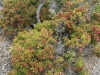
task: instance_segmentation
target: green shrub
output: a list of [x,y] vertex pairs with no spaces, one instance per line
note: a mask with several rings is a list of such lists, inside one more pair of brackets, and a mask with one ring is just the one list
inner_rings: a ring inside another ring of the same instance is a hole
[[96,44],[94,48],[94,54],[98,57],[100,58],[100,45],[98,44]]
[[[82,56],[83,51],[82,53],[83,48],[84,48],[90,44],[91,44],[94,46],[100,42],[100,28],[98,24],[94,24],[96,23],[91,19],[87,19],[92,16],[88,15],[85,15],[87,12],[84,6],[79,6],[75,8],[70,8],[67,10],[65,8],[63,9],[67,11],[59,12],[57,15],[55,15],[52,21],[45,21],[41,23],[36,25],[34,29],[29,32],[27,31],[23,31],[18,33],[18,36],[15,37],[13,41],[13,44],[11,48],[12,54],[11,53],[12,57],[13,69],[9,74],[10,75],[42,75],[40,74],[47,75],[64,75],[64,71],[68,68],[70,63],[74,61],[78,58],[75,65],[76,68],[74,69],[78,70],[78,73],[82,75],[88,75],[88,74],[85,70],[85,73],[83,73],[84,71],[83,66],[84,68],[84,60],[83,62],[82,58],[79,58],[78,57]],[[65,50],[63,54],[58,54],[56,51],[55,45],[56,46],[57,46],[59,42],[59,38],[60,39],[65,48]],[[98,48],[96,47],[94,48],[98,50],[94,52],[97,54],[97,57],[100,53],[96,53],[97,51],[99,52]],[[66,3],[70,5],[71,1],[70,0]]]
[[100,12],[93,12],[91,16],[93,17],[91,17],[94,24],[99,25],[100,25]]
[[84,62],[81,57],[79,57],[76,62],[74,66],[75,71],[79,72],[83,70],[84,66]]
[[53,46],[57,43],[56,39],[57,38],[53,36],[54,34],[54,26],[55,26],[53,22],[50,22],[46,21],[48,22],[44,22],[41,24],[37,25],[35,29],[29,32],[25,31],[21,32],[19,32],[18,36],[16,36],[13,42],[13,45],[11,49],[12,51],[12,61],[14,70],[13,70],[8,74],[11,75],[12,75],[13,71],[17,70],[16,71],[14,75],[41,75],[46,70],[45,75],[49,75],[49,72],[52,70],[54,70],[55,74],[56,75],[56,73],[58,74],[62,72],[63,69],[59,67],[63,67],[58,65],[62,62],[63,62],[63,58],[61,57],[59,57],[55,58],[54,53],[55,55],[55,51]]
[[78,73],[81,75],[90,75],[89,72],[89,70],[88,69],[84,69]]
[[[3,3],[3,8],[2,13],[4,17],[1,22],[2,22],[2,25],[4,29],[7,33],[7,34],[12,33],[10,34],[14,34],[15,30],[18,29],[16,30],[21,30],[27,26],[31,25],[33,22],[32,16],[33,18],[35,15],[36,8],[34,7],[31,1],[32,0],[27,1],[29,0],[22,0],[24,1],[16,0],[4,0]],[[37,5],[36,1],[33,1],[34,5],[36,3],[35,7]],[[35,10],[32,10],[33,9]]]
[[[22,1],[18,0],[4,0],[3,3],[3,7],[2,12],[1,12],[4,18],[2,18],[0,22],[1,22],[1,26],[2,25],[4,29],[7,34],[15,34],[15,32],[20,31],[26,28],[27,27],[28,27],[34,23],[35,24],[37,23],[36,18],[36,11],[41,0],[20,0]],[[49,20],[49,18],[48,14],[49,16],[48,5],[47,6],[48,2],[46,1],[41,11],[43,11],[45,12],[40,13],[41,17],[40,17],[42,21],[47,20]],[[43,10],[46,10],[46,13],[45,11]]]
[[93,23],[98,25],[99,24],[100,26],[100,1],[96,4],[95,8],[95,12],[94,10],[91,15],[92,17],[91,16]]
[[98,12],[100,12],[100,1],[96,4],[95,9],[95,11]]

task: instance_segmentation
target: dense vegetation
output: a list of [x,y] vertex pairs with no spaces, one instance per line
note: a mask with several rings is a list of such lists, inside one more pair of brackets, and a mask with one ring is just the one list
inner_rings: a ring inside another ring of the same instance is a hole
[[[41,0],[36,1],[38,0],[4,0],[3,3],[3,8],[1,12],[1,14],[2,14],[4,18],[1,19],[1,22],[0,22],[3,27],[6,33],[7,32],[6,34],[10,35],[11,34],[15,34],[19,31],[21,31],[27,27],[33,26],[32,25],[37,23],[36,16],[36,11],[39,4]],[[41,17],[42,22],[43,21],[47,19],[48,20],[50,19],[48,13],[49,15],[48,7],[48,3],[47,0],[43,7],[41,11],[43,13],[40,13]]]
[[[13,32],[17,31],[18,35],[14,37],[13,43],[11,49],[12,53],[11,55],[13,66],[13,70],[8,74],[11,75],[66,75],[66,71],[69,67],[70,63],[75,62],[72,66],[76,74],[81,75],[89,75],[89,73],[88,69],[84,68],[85,65],[83,59],[82,60],[83,54],[83,49],[87,46],[91,44],[94,48],[94,54],[98,57],[100,57],[100,47],[98,43],[99,41],[100,43],[100,5],[98,0],[93,0],[92,4],[87,1],[83,0],[62,0],[62,2],[59,0],[55,0],[59,3],[57,3],[58,6],[61,10],[56,14],[51,17],[50,16],[51,13],[48,11],[46,12],[41,12],[50,8],[48,7],[47,9],[47,7],[50,1],[43,1],[45,2],[40,14],[41,14],[41,19],[42,23],[36,24],[36,25],[33,30],[29,31],[24,29],[34,23],[38,23],[36,21],[35,13],[40,1],[34,0],[21,0],[23,1],[17,0],[4,0],[3,4],[4,7],[2,11],[2,15],[4,16],[1,20],[1,24],[4,29],[6,33],[10,33],[9,35],[13,34]],[[64,46],[64,50],[63,50],[59,53],[57,50],[57,46],[60,41],[62,46]],[[93,5],[95,5],[95,9],[92,9],[92,5]]]

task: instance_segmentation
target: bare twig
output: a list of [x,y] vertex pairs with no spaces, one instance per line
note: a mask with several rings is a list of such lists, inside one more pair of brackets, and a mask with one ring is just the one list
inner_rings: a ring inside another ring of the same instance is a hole
[[41,0],[41,2],[38,7],[36,13],[37,23],[41,23],[40,16],[40,11],[44,3],[44,0]]

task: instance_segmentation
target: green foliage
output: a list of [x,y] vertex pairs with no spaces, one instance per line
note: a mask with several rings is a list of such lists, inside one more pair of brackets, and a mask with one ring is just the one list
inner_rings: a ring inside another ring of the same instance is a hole
[[91,17],[94,24],[99,25],[100,25],[100,12],[93,12],[92,15],[92,17]]
[[89,70],[85,68],[84,67],[84,62],[81,56],[79,56],[76,60],[75,64],[74,65],[74,69],[78,75],[89,75]]
[[[0,22],[1,22],[1,26],[2,25],[4,29],[7,34],[14,34],[18,31],[23,31],[21,30],[25,29],[25,27],[28,27],[34,23],[35,24],[37,23],[36,18],[36,11],[39,4],[41,0],[20,0],[22,1],[18,0],[4,0],[3,3],[3,8],[1,12],[4,18],[2,18]],[[41,11],[43,12],[41,14],[40,12],[40,17],[43,23],[44,20],[48,20],[50,19],[48,15],[49,15],[48,6],[48,2],[46,1]]]
[[100,1],[96,4],[95,9],[95,11],[98,12],[100,12]]
[[81,75],[90,75],[89,72],[89,70],[88,69],[84,69],[78,73]]
[[[18,33],[18,36],[15,37],[13,41],[13,44],[11,49],[12,53],[12,61],[14,69],[8,74],[11,75],[42,75],[40,74],[47,75],[64,75],[64,70],[69,67],[69,64],[74,61],[76,60],[76,61],[73,67],[75,71],[81,75],[88,75],[88,72],[84,69],[84,62],[82,59],[82,50],[84,48],[90,44],[91,44],[94,46],[95,50],[94,51],[95,53],[99,58],[100,54],[99,46],[97,45],[100,40],[100,28],[99,23],[95,22],[95,17],[98,18],[97,20],[99,20],[99,17],[100,15],[97,13],[90,15],[87,14],[89,5],[88,4],[90,3],[84,2],[87,6],[80,5],[76,6],[77,4],[76,0],[67,0],[65,4],[64,5],[63,11],[54,16],[53,20],[49,21],[45,21],[41,23],[36,25],[34,29],[29,32],[27,31],[23,31]],[[55,47],[58,43],[59,38],[62,38],[60,39],[64,45],[65,49],[66,49],[63,54],[57,54],[56,51]],[[61,26],[58,30],[56,28],[58,27]],[[82,3],[85,0],[81,0]],[[60,31],[61,30],[63,31]],[[14,73],[16,74],[13,74]]]
[[95,11],[93,11],[91,17],[94,24],[100,25],[100,2],[99,0],[95,7]]
[[[82,24],[82,23],[81,21],[78,25],[77,20],[78,22],[77,18],[79,17],[80,19],[82,17],[81,14],[77,14],[75,13],[80,13],[82,12],[72,11],[71,12],[67,12],[66,14],[66,12],[62,13],[59,13],[57,16],[57,18],[63,17],[64,21],[64,26],[65,24],[64,28],[65,27],[67,33],[70,34],[69,37],[65,37],[64,40],[66,46],[73,48],[80,48],[84,47],[90,43],[92,38],[91,37],[91,32],[90,34],[91,30],[91,28],[89,31],[88,27],[90,27],[92,26],[86,23],[86,22]],[[83,17],[82,19],[84,19]],[[88,30],[87,32],[87,28]]]
[[[91,24],[91,19],[88,18],[92,17],[87,15],[85,17],[84,14],[88,12],[84,11],[86,10],[83,6],[79,6],[79,7],[72,10],[69,8],[70,9],[66,12],[64,11],[57,14],[54,19],[57,19],[62,17],[64,24],[64,28],[65,28],[67,33],[69,34],[68,37],[64,38],[65,44],[67,46],[73,48],[82,48],[89,44],[89,43],[94,44],[100,41],[100,37],[99,33],[100,34],[99,32],[100,28],[98,24],[99,23],[95,24],[95,23],[93,20]],[[96,13],[98,18],[97,20],[99,20],[100,16],[99,18],[99,12],[98,14]],[[94,16],[95,18],[96,16],[96,15]]]
[[10,75],[17,75],[17,70],[13,69],[9,74]]
[[50,1],[48,0],[44,0],[44,4],[40,12],[40,16],[41,22],[42,22],[46,20],[51,20],[49,9],[49,5]]
[[79,57],[76,62],[74,68],[77,72],[78,72],[82,71],[84,66],[84,62],[81,57]]
[[70,51],[66,51],[63,55],[63,56],[65,59],[66,61],[67,59],[66,63],[71,63],[69,62],[74,61],[74,56],[75,58],[76,54],[74,50],[68,50]]
[[[37,25],[35,29],[29,32],[25,31],[19,33],[18,36],[16,36],[13,42],[13,45],[11,49],[12,51],[12,61],[14,69],[18,72],[13,75],[41,75],[46,69],[45,75],[49,75],[52,70],[54,71],[55,75],[56,75],[62,72],[62,70],[63,70],[61,65],[59,66],[60,63],[64,61],[64,59],[63,58],[59,56],[60,57],[55,57],[54,55],[55,51],[53,46],[57,43],[56,41],[56,37],[53,36],[54,32],[54,26],[55,26],[53,22],[52,21],[50,22],[46,21],[41,24]],[[13,71],[12,71],[8,74],[11,75],[12,75]]]
[[99,44],[96,44],[94,48],[94,54],[98,57],[100,58],[100,48]]
[[[31,0],[27,1],[29,0],[22,0],[24,1],[17,0],[19,1],[15,0],[4,0],[3,3],[3,7],[4,7],[2,11],[2,14],[4,17],[1,22],[2,22],[2,25],[5,31],[9,34],[9,33],[14,34],[15,31],[13,31],[17,29],[18,30],[23,30],[23,28],[25,28],[27,26],[31,25],[33,22],[32,16],[36,15],[35,14],[35,11],[36,9],[33,5],[32,3],[36,4],[35,7],[37,5],[36,1],[31,2]],[[32,10],[33,9],[35,10]]]

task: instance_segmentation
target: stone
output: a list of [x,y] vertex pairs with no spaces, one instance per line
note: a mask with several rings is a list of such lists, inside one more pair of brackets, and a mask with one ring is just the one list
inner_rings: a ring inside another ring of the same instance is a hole
[[50,6],[49,9],[50,13],[53,15],[57,14],[56,13],[57,8],[57,4],[55,0],[51,0],[51,2],[49,6]]
[[8,75],[8,72],[12,69],[12,65],[10,56],[11,52],[9,49],[10,45],[11,47],[11,42],[13,41],[9,40],[8,39],[8,38],[3,35],[2,36],[3,29],[1,29],[0,32],[0,75]]

